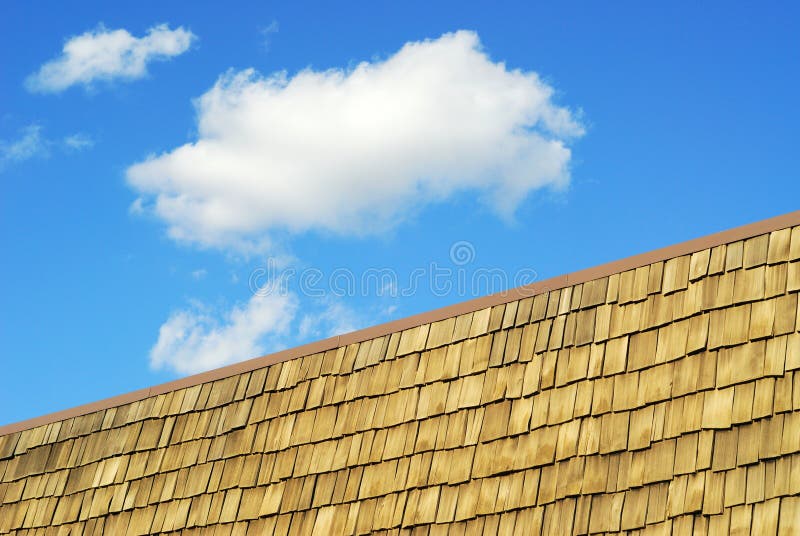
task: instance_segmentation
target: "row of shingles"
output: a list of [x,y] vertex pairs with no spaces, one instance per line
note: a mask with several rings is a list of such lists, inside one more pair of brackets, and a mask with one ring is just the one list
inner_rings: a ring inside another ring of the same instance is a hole
[[[726,510],[724,515],[708,517],[698,516],[683,516],[654,525],[650,525],[641,530],[623,531],[619,533],[644,536],[693,533],[698,534],[749,534],[750,528],[763,529],[765,533],[792,534],[795,525],[791,524],[799,506],[797,496],[755,505],[743,505]],[[375,534],[396,535],[451,535],[458,536],[475,534],[520,533],[563,534],[560,519],[549,510],[540,507],[477,517],[466,521],[443,525],[418,526],[413,528],[380,531]],[[286,534],[292,520],[288,518],[281,519],[272,517],[249,522],[240,522],[217,525],[213,534],[230,535],[242,535],[252,533],[264,534],[271,533]],[[188,535],[205,533],[205,529],[196,528],[175,532]],[[98,519],[96,525],[90,522],[83,528],[98,528],[97,534],[101,533],[103,519]],[[313,530],[314,523],[305,522],[304,528],[308,534]],[[20,531],[20,534],[33,534],[43,532],[31,531]],[[58,534],[54,529],[46,534]]]
[[124,426],[158,415],[159,409],[166,399],[171,398],[172,392],[165,395],[151,397],[135,402],[66,419],[31,429],[0,437],[0,459],[23,456],[29,449],[40,448],[67,440],[76,440],[99,431]]
[[[247,530],[255,533],[288,534],[328,533],[332,534],[347,533],[362,533],[366,531],[381,534],[471,534],[522,533],[526,534],[541,533],[543,526],[548,534],[548,527],[553,527],[554,533],[561,534],[563,527],[560,516],[560,510],[552,505],[545,507],[527,508],[497,513],[479,514],[463,521],[382,530],[377,532],[369,530],[369,522],[348,522],[347,511],[335,506],[322,507],[318,512],[311,511],[264,518],[247,522],[236,523],[242,534]],[[227,523],[224,534],[228,534],[235,526]],[[191,529],[180,532],[184,534],[195,534],[199,529]],[[571,498],[567,502],[571,502],[574,509],[575,498]]]
[[[800,497],[785,497],[781,499],[769,499],[761,503],[741,505],[725,509],[723,514],[712,516],[684,515],[647,526],[640,530],[618,529],[623,534],[641,535],[672,534],[683,534],[693,532],[699,534],[776,534],[793,534],[798,525],[797,515]],[[376,534],[442,535],[534,533],[549,534],[564,534],[565,530],[561,512],[550,506],[538,507],[485,515],[479,515],[468,520],[445,524],[421,525],[411,528],[380,531]],[[325,527],[328,520],[337,514],[336,507],[322,508],[316,517],[300,516],[293,519],[289,516],[264,518],[248,522],[241,522],[218,525],[215,534],[236,534],[259,533],[288,534],[291,526],[299,526],[300,533],[312,533],[320,520]],[[564,511],[577,511],[583,507],[578,503],[589,497],[567,499],[568,506]],[[180,534],[201,534],[203,529],[182,530]],[[625,513],[623,509],[622,516],[624,524]]]
[[800,497],[795,496],[770,499],[763,502],[727,508],[720,515],[684,514],[653,525],[647,525],[641,529],[625,530],[620,528],[609,532],[635,536],[696,534],[701,536],[708,535],[749,534],[790,536],[797,533],[800,522],[798,515],[800,511]]
[[149,398],[139,402],[68,420],[61,429],[82,430],[74,437],[67,437],[52,446],[44,445],[31,449],[30,454],[26,451],[18,454],[10,463],[3,480],[7,482],[40,474],[44,465],[49,472],[84,466],[118,455],[121,450],[133,450],[142,435],[148,436],[147,442],[154,437],[158,440],[162,426],[171,424],[169,418],[164,424],[155,421],[171,413],[175,414],[178,408],[168,411],[169,404],[164,408],[164,402],[170,400],[173,395],[182,391],[176,392]]
[[[486,534],[536,534],[541,532],[542,528],[557,524],[559,520],[545,511],[544,507],[538,507],[486,515],[479,515],[467,520],[444,524],[421,525],[413,527],[376,530],[370,533],[378,535],[399,535],[408,536],[427,535],[476,536]],[[255,534],[289,534],[293,521],[289,517],[269,517],[249,522],[246,529]],[[308,522],[306,516],[301,521],[306,525],[298,529],[301,534],[322,533],[317,531],[330,527],[328,520],[336,520],[336,506],[321,509],[314,522]],[[353,528],[353,532],[349,531],[347,525],[341,526],[343,534],[357,532],[357,526]],[[195,530],[188,530],[182,534],[200,534]],[[327,532],[335,535],[338,527],[334,527],[334,532]]]
[[[752,526],[762,534],[774,534],[777,528],[779,534],[792,534],[796,526],[797,496],[753,505],[745,505],[727,509],[724,515],[707,517],[699,516],[683,516],[638,530],[619,532],[633,535],[682,534],[693,532],[697,534],[722,534],[737,533],[748,534]],[[435,535],[440,534],[464,535],[471,534],[524,533],[563,534],[563,527],[556,511],[540,507],[536,508],[475,517],[467,521],[443,525],[430,525],[411,528],[380,531],[375,534]],[[249,522],[240,522],[217,525],[213,534],[235,535],[254,533],[264,534],[269,533],[286,534],[294,521],[290,518],[276,518],[272,517]],[[89,534],[101,534],[104,527],[103,518],[91,521],[82,527]],[[311,533],[316,524],[306,521],[307,517],[300,516],[299,522],[303,524],[300,530]],[[56,530],[45,532],[26,529],[18,534],[57,534]],[[205,534],[205,529],[180,530],[180,534]],[[112,530],[118,527],[110,523],[105,523],[105,527]]]
[[[670,519],[670,529],[663,534],[727,535],[731,534],[742,535],[756,534],[767,535],[792,536],[797,533],[800,522],[798,515],[800,511],[800,497],[794,496],[769,499],[762,502],[726,508],[719,515],[686,514]],[[656,526],[649,526],[644,529],[627,532],[632,535],[641,535],[653,533],[647,530]]]
[[[721,474],[706,470],[701,472],[680,476],[670,481],[667,498],[667,506],[669,517],[690,513],[695,513],[710,516],[724,513],[723,502],[723,479]],[[797,471],[800,457],[796,455],[780,458],[777,464],[767,461],[752,467],[751,471],[769,472],[769,466],[774,470],[778,466],[787,471],[781,482],[775,479],[762,481],[762,485],[767,489],[759,495],[752,494],[750,504],[766,501],[777,500],[790,495],[800,493],[800,475]],[[632,498],[629,492],[625,499],[620,528],[628,529],[644,525],[643,512],[638,508],[643,504],[634,502],[628,511],[629,502]],[[647,494],[646,488],[637,488],[634,492],[642,500],[641,494]],[[753,533],[764,534],[757,530]],[[629,512],[631,517],[625,517]],[[649,492],[652,496],[653,488]]]
[[[707,514],[714,514],[722,510],[721,494],[715,492],[721,486],[719,481],[704,489],[704,480],[713,476],[707,471],[699,473],[684,475],[670,481],[605,497],[584,495],[577,498],[579,512],[572,510],[569,516],[561,515],[572,522],[571,514],[575,514],[575,533],[584,533],[589,529],[586,506],[591,500],[598,510],[610,513],[599,518],[592,518],[592,531],[629,529],[645,525],[645,511],[648,517],[647,523],[657,523],[664,519],[663,511],[669,506],[669,516],[679,516],[686,512],[698,511]],[[800,492],[800,479],[795,477],[790,489],[788,480],[784,477],[782,484],[769,479],[771,464],[773,473],[783,470],[788,476],[790,460],[787,456],[760,466],[767,475],[766,483],[761,485],[767,489],[761,497],[753,496],[749,499],[769,500],[787,494]],[[569,505],[575,498],[566,498],[563,503],[547,504],[546,508],[554,507],[558,511],[560,506]],[[661,516],[655,516],[650,519],[654,503],[662,512]],[[552,474],[547,476],[543,476],[543,483],[548,478],[560,480],[563,475]],[[795,469],[800,458],[794,456]],[[643,464],[637,464],[640,473],[643,469]],[[793,527],[786,520],[785,525]],[[486,513],[476,509],[479,514]],[[557,533],[564,532],[562,527]],[[777,489],[782,485],[784,489]]]
[[[486,515],[480,515],[465,521],[445,524],[423,525],[411,528],[382,529],[371,533],[378,535],[405,535],[410,536],[425,535],[438,536],[436,535],[466,536],[488,534],[532,534],[539,533],[543,525],[546,527],[559,522],[550,515],[545,513],[545,508],[529,508],[515,511]],[[299,526],[298,531],[302,534],[318,533],[321,527],[328,527],[328,520],[335,519],[337,514],[336,507],[330,506],[320,510],[316,517],[304,516],[296,521],[289,516],[283,517],[276,516],[245,522],[230,523],[216,526],[214,533],[228,536],[250,534],[290,534],[290,527]],[[182,535],[204,534],[203,528],[193,528],[180,531]],[[347,525],[343,525],[342,531],[349,534]]]
[[[644,536],[694,533],[699,534],[794,534],[800,524],[800,497],[794,497],[770,498],[760,502],[727,507],[718,515],[682,515],[635,529],[626,524],[627,517],[640,515],[630,499],[612,501],[608,504],[596,504],[597,508],[610,508],[619,522],[611,532]],[[489,514],[480,514],[467,520],[440,524],[421,525],[407,528],[385,529],[375,534],[439,535],[502,534],[564,534],[575,528],[588,527],[588,516],[590,497],[583,496],[566,499],[562,508],[550,505]],[[338,519],[341,524],[337,528],[346,533],[354,533],[358,526],[349,526],[336,516],[341,513],[333,505],[322,509],[314,516],[275,516],[247,522],[243,521],[218,525],[215,534],[289,534],[293,525],[301,533],[317,533],[315,529],[331,528],[329,522]],[[202,528],[182,530],[181,534],[201,534]]]
[[708,517],[708,534],[738,534],[745,535],[749,534],[790,536],[796,534],[800,531],[800,496],[774,498],[751,504],[745,504],[727,508],[720,514]]

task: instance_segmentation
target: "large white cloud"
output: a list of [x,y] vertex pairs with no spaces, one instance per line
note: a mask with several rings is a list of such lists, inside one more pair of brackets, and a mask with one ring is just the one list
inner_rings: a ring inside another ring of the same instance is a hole
[[30,91],[47,93],[52,92],[60,92],[74,85],[90,86],[96,80],[135,79],[146,76],[148,63],[155,60],[164,60],[184,53],[196,37],[192,32],[181,27],[171,30],[166,24],[151,27],[143,37],[134,37],[125,29],[109,30],[101,25],[96,29],[68,39],[64,45],[60,56],[42,65],[38,71],[27,78],[26,85]]
[[263,77],[252,69],[224,74],[209,91],[196,100],[199,139],[159,155],[151,156],[127,169],[127,180],[141,196],[136,205],[149,209],[166,222],[173,239],[229,249],[269,243],[270,232],[320,230],[357,234],[382,231],[425,204],[444,200],[461,191],[475,191],[501,216],[510,216],[530,191],[547,186],[562,187],[569,183],[570,141],[584,131],[574,112],[553,103],[554,90],[534,72],[509,69],[504,63],[492,61],[482,49],[477,33],[461,31],[432,40],[410,43],[383,61],[364,62],[351,69],[304,70],[291,77],[282,72]]
[[196,373],[264,354],[268,350],[273,350],[280,346],[284,338],[289,332],[290,325],[296,315],[297,299],[291,294],[275,292],[253,295],[246,304],[235,306],[224,313],[222,322],[217,319],[217,314],[201,304],[173,313],[160,328],[157,342],[150,351],[150,365],[156,369],[168,368],[181,373]]

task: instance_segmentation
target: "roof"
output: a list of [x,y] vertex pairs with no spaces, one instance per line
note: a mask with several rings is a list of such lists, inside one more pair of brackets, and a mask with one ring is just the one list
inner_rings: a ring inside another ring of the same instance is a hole
[[630,534],[800,533],[800,214],[793,213],[658,251],[348,335],[189,378],[74,410],[79,416],[47,416],[51,422],[0,436],[0,533],[113,534],[193,533],[238,534],[592,534],[626,531]]
[[0,436],[129,403],[167,392],[224,378],[265,367],[272,364],[345,346],[483,309],[633,269],[657,262],[778,230],[800,225],[800,210],[785,214],[618,260],[474,299],[344,334],[317,341],[175,380],[37,417],[0,426]]

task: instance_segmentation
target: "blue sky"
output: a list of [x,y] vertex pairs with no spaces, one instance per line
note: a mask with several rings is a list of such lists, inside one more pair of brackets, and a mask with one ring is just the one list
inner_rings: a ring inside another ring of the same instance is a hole
[[224,9],[207,2],[78,3],[12,2],[0,21],[0,242],[4,256],[0,268],[0,423],[8,423],[174,379],[183,375],[453,303],[518,283],[557,275],[798,209],[798,13],[794,3],[677,2],[654,8],[638,3],[457,3],[373,2],[348,5],[246,2]]

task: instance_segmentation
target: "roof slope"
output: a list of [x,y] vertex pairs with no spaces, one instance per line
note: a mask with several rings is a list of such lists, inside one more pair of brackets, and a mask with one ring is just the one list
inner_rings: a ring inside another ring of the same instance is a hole
[[65,412],[0,428],[0,535],[14,531],[137,534],[214,529],[223,533],[344,534],[380,531],[422,534],[523,533],[576,534],[643,530],[649,533],[725,532],[788,533],[800,530],[800,338],[798,331],[800,276],[800,211],[685,244],[438,311]]

